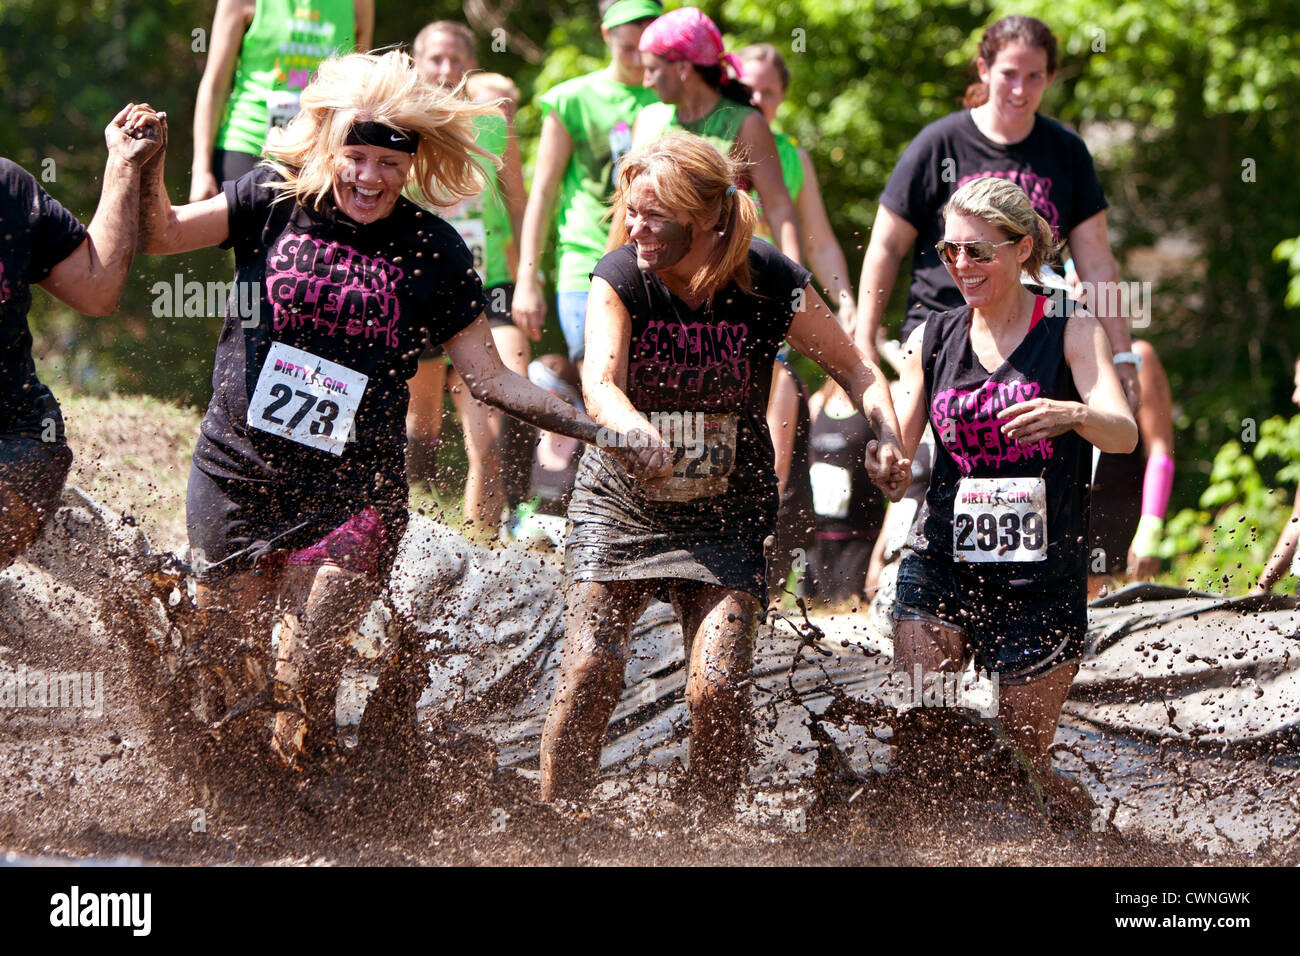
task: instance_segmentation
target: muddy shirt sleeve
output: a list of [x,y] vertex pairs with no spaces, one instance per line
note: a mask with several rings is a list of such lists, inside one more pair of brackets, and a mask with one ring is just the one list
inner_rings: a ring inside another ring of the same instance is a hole
[[20,192],[31,196],[28,219],[31,239],[31,255],[27,270],[27,282],[38,283],[47,278],[52,269],[74,252],[86,239],[87,231],[78,219],[42,188],[31,175],[17,166],[6,164],[6,168],[0,178],[0,188],[13,195],[13,184],[10,180],[11,175],[26,179],[25,186]]
[[[272,205],[277,194],[269,184],[281,181],[280,175],[269,167],[259,166],[238,179],[224,183],[222,187],[227,200],[229,229],[228,238],[220,244],[221,248],[230,249],[247,248],[259,242],[262,231],[270,215]],[[291,199],[284,199],[284,203],[291,203]]]
[[414,290],[418,303],[413,318],[422,339],[426,333],[431,344],[440,345],[468,327],[484,310],[486,301],[481,280],[475,268],[472,254],[455,228],[439,217],[434,217],[434,225],[428,230],[424,260],[438,263],[440,268],[422,271]]

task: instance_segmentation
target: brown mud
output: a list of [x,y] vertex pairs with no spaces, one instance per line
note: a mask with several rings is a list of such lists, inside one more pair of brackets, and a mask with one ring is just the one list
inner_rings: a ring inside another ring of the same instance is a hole
[[[686,724],[680,691],[680,664],[648,652],[610,731],[610,752],[592,800],[585,806],[548,807],[537,802],[535,728],[556,646],[538,652],[546,664],[503,680],[455,707],[420,706],[430,663],[414,630],[400,628],[351,749],[319,759],[303,774],[280,769],[268,758],[268,711],[256,708],[215,734],[194,715],[194,669],[185,667],[196,619],[175,558],[149,552],[138,527],[73,497],[58,526],[0,579],[0,674],[103,674],[97,707],[0,706],[0,850],[31,857],[118,858],[180,864],[610,864],[1139,865],[1296,864],[1298,747],[1275,742],[1248,754],[1112,733],[1068,713],[1058,734],[1059,764],[1085,783],[1099,810],[1048,815],[1024,768],[991,722],[940,710],[903,723],[853,690],[881,670],[872,652],[840,639],[857,628],[857,614],[773,624],[761,637],[754,668],[754,767],[733,815],[722,821],[701,816],[679,797]],[[128,438],[138,456],[151,437],[137,429]],[[528,719],[510,725],[499,715],[513,708]],[[115,468],[107,453],[86,467]],[[175,490],[161,508],[174,521]],[[649,673],[653,694],[636,693]]]

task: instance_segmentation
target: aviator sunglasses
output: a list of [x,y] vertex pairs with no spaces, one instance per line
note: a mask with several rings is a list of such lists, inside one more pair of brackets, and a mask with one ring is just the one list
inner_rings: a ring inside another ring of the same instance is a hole
[[961,242],[943,240],[937,243],[935,247],[941,261],[949,265],[955,264],[961,249],[965,249],[967,255],[974,263],[987,264],[993,262],[997,256],[996,249],[1010,244],[1017,243],[1022,236],[997,243],[982,240]]

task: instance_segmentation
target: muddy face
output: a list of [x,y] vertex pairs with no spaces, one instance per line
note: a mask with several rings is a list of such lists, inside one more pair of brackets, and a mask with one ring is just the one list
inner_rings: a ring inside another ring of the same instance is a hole
[[689,252],[694,241],[694,225],[676,218],[656,195],[653,180],[643,176],[633,183],[629,191],[626,210],[626,225],[630,239],[635,244],[638,268],[648,272],[659,272],[677,265]]

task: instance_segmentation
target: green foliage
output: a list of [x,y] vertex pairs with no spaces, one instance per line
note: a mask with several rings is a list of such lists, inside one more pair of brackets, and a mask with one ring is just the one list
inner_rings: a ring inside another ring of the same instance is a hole
[[[1253,450],[1248,453],[1236,439],[1221,446],[1211,468],[1209,484],[1200,497],[1197,508],[1183,508],[1167,522],[1161,557],[1175,559],[1171,583],[1218,591],[1246,591],[1255,584],[1291,514],[1291,502],[1278,486],[1300,480],[1300,414],[1288,420],[1276,415],[1262,423]],[[1288,576],[1281,588],[1292,591],[1296,582]]]

